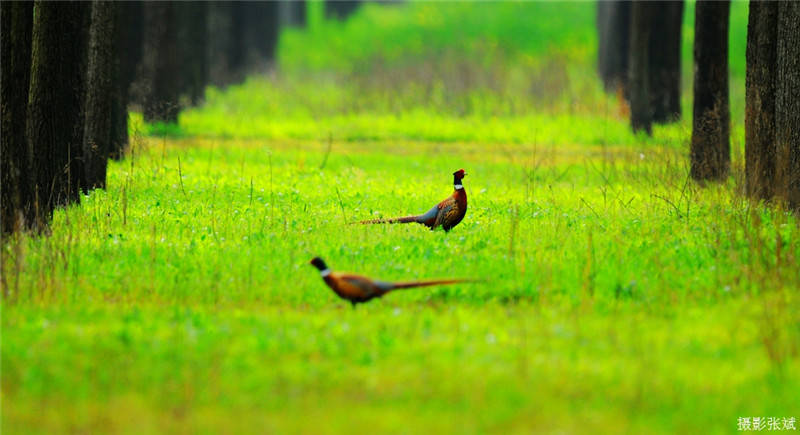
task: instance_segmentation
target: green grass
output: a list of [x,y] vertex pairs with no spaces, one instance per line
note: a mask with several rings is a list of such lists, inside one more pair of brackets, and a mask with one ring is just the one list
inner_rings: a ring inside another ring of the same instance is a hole
[[[346,23],[316,22],[309,33],[289,32],[281,42],[281,72],[221,91],[210,89],[205,107],[182,112],[179,125],[147,126],[135,120],[133,148],[125,160],[111,163],[107,189],[82,197],[82,203],[56,212],[49,236],[16,235],[2,245],[2,430],[9,433],[274,432],[733,432],[739,417],[800,417],[800,315],[796,308],[800,283],[800,229],[795,218],[777,207],[751,203],[742,197],[742,126],[734,115],[733,174],[724,184],[701,186],[688,180],[688,122],[657,127],[652,138],[631,135],[615,98],[602,95],[591,68],[592,4],[570,4],[551,20],[523,20],[539,38],[528,42],[515,18],[524,12],[541,15],[563,5],[530,3],[488,5],[496,16],[463,3],[413,3],[385,6],[369,4]],[[307,261],[318,254],[333,268],[391,280],[471,276],[484,282],[399,292],[353,309],[329,290]],[[375,226],[348,225],[355,220],[422,212],[451,192],[452,171],[464,167],[470,206],[465,220],[448,234],[415,225]],[[477,46],[463,43],[479,34],[482,13],[502,50],[490,55],[498,63],[482,66]],[[365,45],[332,58],[323,38],[332,32],[341,49],[374,39],[391,45],[392,61],[376,62],[371,56],[387,48]],[[419,34],[412,25],[432,8],[443,24]],[[444,57],[437,62],[410,42],[420,34]],[[389,38],[372,38],[364,31],[375,22]],[[531,89],[529,77],[556,81]],[[471,81],[452,81],[467,72]]]

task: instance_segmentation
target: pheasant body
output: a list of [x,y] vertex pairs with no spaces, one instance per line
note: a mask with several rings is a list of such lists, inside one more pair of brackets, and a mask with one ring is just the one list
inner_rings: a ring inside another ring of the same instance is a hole
[[358,222],[362,224],[401,223],[419,223],[424,225],[433,230],[441,226],[447,232],[463,220],[467,210],[467,195],[463,185],[463,178],[467,174],[461,169],[453,173],[454,179],[454,190],[453,194],[433,207],[425,214],[393,218],[367,220]]
[[325,283],[341,298],[350,301],[353,306],[359,303],[363,303],[382,296],[394,290],[469,282],[471,280],[455,279],[403,282],[390,282],[375,280],[359,275],[336,272],[330,270],[321,258],[316,257],[309,262],[318,269]]

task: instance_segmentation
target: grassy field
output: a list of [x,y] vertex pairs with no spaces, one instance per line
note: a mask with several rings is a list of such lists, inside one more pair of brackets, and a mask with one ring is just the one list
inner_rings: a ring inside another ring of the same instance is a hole
[[[353,432],[734,432],[738,417],[800,417],[800,299],[800,229],[796,218],[776,208],[748,202],[740,195],[742,158],[741,89],[732,87],[734,125],[732,177],[723,184],[702,186],[688,180],[687,153],[690,120],[655,129],[653,138],[631,135],[617,98],[603,95],[592,70],[593,4],[492,3],[492,15],[459,2],[367,6],[346,23],[317,22],[308,32],[290,31],[282,38],[278,72],[223,91],[209,89],[207,106],[183,112],[178,126],[133,125],[134,141],[128,158],[111,164],[107,189],[84,197],[80,205],[57,211],[49,237],[16,236],[3,244],[2,367],[2,431],[9,433],[126,433]],[[398,292],[353,309],[329,290],[307,261],[319,254],[332,268],[392,280],[449,277],[480,278],[480,283]],[[348,225],[355,220],[422,212],[451,193],[452,171],[464,167],[470,208],[464,221],[449,233],[409,225],[375,226]],[[496,32],[498,52],[483,58],[481,27]],[[747,4],[733,3],[732,26],[741,30]],[[369,38],[393,45],[346,51]],[[556,91],[539,92],[554,74]],[[368,33],[379,23],[386,39]],[[463,84],[449,81],[465,74],[473,78]],[[435,16],[427,34],[418,29]],[[530,20],[549,12],[554,20]],[[378,61],[374,55],[385,52],[393,57]],[[538,36],[528,42],[525,29]]]

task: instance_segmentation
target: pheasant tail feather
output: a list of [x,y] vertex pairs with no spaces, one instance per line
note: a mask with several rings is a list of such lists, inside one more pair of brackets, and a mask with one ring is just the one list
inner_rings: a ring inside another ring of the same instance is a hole
[[410,223],[417,222],[418,216],[404,216],[406,217],[388,218],[366,220],[358,222],[360,224],[380,224],[387,223],[391,224],[396,223]]
[[399,289],[405,289],[438,285],[443,285],[472,282],[475,282],[475,280],[467,279],[447,279],[443,280],[416,281],[412,282],[402,282],[392,283],[392,290]]

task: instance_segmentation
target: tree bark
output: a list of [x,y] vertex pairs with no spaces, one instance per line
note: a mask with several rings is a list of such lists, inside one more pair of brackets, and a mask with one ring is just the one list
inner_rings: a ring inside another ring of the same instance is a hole
[[199,105],[203,102],[205,86],[208,82],[208,49],[207,45],[208,21],[208,2],[185,2],[179,4],[179,11],[180,31],[178,36],[181,55],[181,91],[187,98],[192,105]]
[[644,2],[635,2],[631,5],[630,20],[630,36],[628,69],[628,87],[631,115],[631,125],[634,132],[644,130],[649,136],[651,133],[652,114],[650,92],[649,48],[650,26],[653,9],[651,4]]
[[91,21],[88,58],[85,125],[84,129],[83,152],[86,180],[84,187],[86,191],[96,188],[105,188],[107,162],[111,148],[112,104],[115,97],[113,90],[115,79],[114,57],[115,37],[118,33],[114,30],[116,2],[96,0],[91,5]]
[[672,122],[681,118],[680,91],[681,87],[681,42],[684,1],[661,1],[649,3],[654,13],[651,17],[652,27],[649,40],[650,82],[649,90],[651,99],[653,121],[657,123]]
[[117,35],[115,39],[114,57],[115,79],[113,86],[115,96],[112,101],[111,147],[108,153],[111,158],[118,159],[122,157],[129,143],[128,108],[131,99],[130,94],[130,89],[142,60],[143,46],[144,7],[142,1],[128,1],[117,3],[115,11],[115,31]]
[[628,71],[630,18],[631,2],[616,0],[609,1],[599,0],[597,4],[598,52],[598,71],[607,92],[615,92],[626,87]]
[[775,110],[776,171],[778,186],[777,193],[786,203],[790,209],[800,212],[800,29],[800,2],[779,2],[778,7],[777,48],[777,64]]
[[144,61],[145,88],[144,107],[144,119],[148,122],[177,122],[177,116],[179,111],[178,96],[178,63],[176,6],[174,2],[166,1],[164,2],[149,2],[145,4]]
[[752,0],[749,6],[749,18],[747,34],[746,65],[745,152],[746,189],[748,194],[757,199],[770,200],[775,193],[775,85],[777,62],[777,27],[778,3]]
[[280,25],[288,27],[299,27],[301,28],[306,26],[306,4],[305,0],[280,0],[278,8],[279,6]]
[[697,1],[696,6],[694,56],[695,68],[694,89],[693,124],[691,144],[691,176],[697,180],[721,180],[727,176],[730,163],[730,122],[728,80],[728,36],[730,1]]
[[274,61],[279,33],[279,3],[275,2],[252,2],[246,4],[246,18],[247,40],[246,45],[254,48],[249,54],[250,61],[248,67],[253,67],[256,69],[263,69]]
[[31,79],[28,108],[27,131],[33,162],[35,204],[37,208],[37,226],[41,227],[50,220],[54,207],[80,201],[79,191],[84,179],[83,171],[82,144],[83,139],[86,55],[90,3],[37,1],[34,5],[35,11],[33,25]]
[[247,62],[247,39],[246,41],[247,12],[246,3],[241,1],[232,1],[227,4],[230,17],[230,26],[229,30],[230,34],[228,41],[227,53],[228,57],[228,69],[231,79],[235,82],[239,82],[244,79]]
[[16,230],[26,228],[32,220],[32,208],[33,198],[30,175],[30,155],[26,139],[25,122],[27,115],[28,92],[30,81],[31,47],[33,20],[33,4],[28,2],[1,2],[0,7],[0,39],[2,63],[0,70],[0,85],[2,96],[2,132],[0,136],[2,160],[2,188],[0,192],[2,234],[10,233]]
[[339,20],[345,20],[357,10],[361,3],[359,0],[325,0],[325,16],[331,18],[335,18]]

